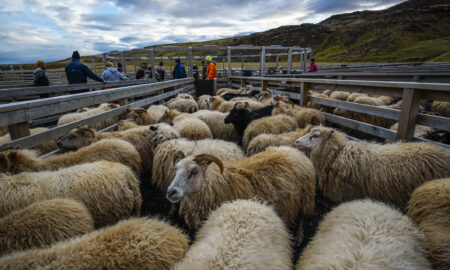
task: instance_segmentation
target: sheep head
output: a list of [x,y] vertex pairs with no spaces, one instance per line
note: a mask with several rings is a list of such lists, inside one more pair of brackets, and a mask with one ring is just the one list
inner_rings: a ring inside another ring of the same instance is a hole
[[320,146],[324,144],[335,132],[335,130],[329,128],[321,127],[317,127],[312,129],[309,133],[301,137],[295,141],[295,145],[298,149],[303,151],[306,150],[311,150],[320,148]]
[[242,119],[249,119],[251,116],[251,110],[250,106],[248,102],[236,102],[226,118],[224,119],[224,123],[227,124],[232,123],[236,123],[242,121],[244,120]]
[[[219,168],[221,173],[223,173],[224,167],[222,161],[216,157],[208,154],[200,154],[196,156],[191,156],[184,158],[178,162],[175,166],[176,173],[174,178],[172,182],[167,191],[166,197],[170,202],[175,203],[180,201],[184,196],[188,194],[193,190],[197,189],[205,178],[205,172],[208,167],[211,163],[215,163]],[[174,160],[178,159],[179,156],[178,153],[174,156]]]
[[72,150],[76,150],[82,147],[87,146],[97,141],[96,135],[94,130],[85,125],[84,126],[80,126],[74,129],[64,136],[61,137],[57,142],[57,146],[61,149]]

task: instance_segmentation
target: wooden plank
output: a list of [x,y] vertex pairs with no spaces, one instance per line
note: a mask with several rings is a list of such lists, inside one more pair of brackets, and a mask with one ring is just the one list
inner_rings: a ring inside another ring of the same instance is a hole
[[290,74],[292,69],[292,48],[289,48],[288,55],[288,63],[287,70],[288,74]]
[[143,107],[154,103],[162,99],[177,95],[179,93],[192,90],[193,86],[182,88],[169,92],[162,95],[152,97],[128,104],[128,105],[114,109],[83,119],[53,128],[43,132],[38,133],[28,136],[17,139],[4,144],[0,144],[0,149],[4,149],[10,146],[20,146],[23,148],[30,148],[37,145],[41,144],[53,139],[56,139],[66,134],[76,127],[80,125],[93,125],[100,122],[120,115],[126,112],[126,108],[132,108]]
[[396,140],[396,132],[392,130],[380,127],[362,122],[350,119],[335,115],[327,113],[322,113],[324,116],[326,121],[337,124],[341,126],[347,127],[353,129],[382,138],[394,141]]
[[261,85],[262,87],[261,86],[261,91],[267,91],[268,87],[268,82],[266,81],[262,81]]
[[192,51],[192,47],[188,47],[188,77],[192,77],[193,75],[193,66],[192,55],[193,57]]
[[154,50],[152,49],[150,49],[150,56],[151,62],[152,74],[152,78],[155,79],[156,79],[156,70],[155,61]]
[[425,114],[418,114],[417,117],[417,124],[431,127],[442,130],[449,131],[450,133],[450,118],[438,116],[429,115]]
[[22,137],[29,136],[30,134],[29,125],[28,127],[28,122],[20,122],[22,123],[18,123],[11,125],[8,126],[10,136],[11,140],[17,139]]
[[410,89],[404,89],[404,92],[402,102],[402,106],[399,119],[399,124],[397,134],[397,140],[405,140],[409,141],[413,139],[415,130],[416,120],[420,104],[421,94],[420,90]]
[[303,82],[301,83],[300,94],[301,98],[300,103],[301,106],[306,107],[308,102],[308,97],[311,86],[309,83],[305,83]]
[[264,76],[265,74],[265,67],[266,57],[265,59],[266,55],[266,48],[267,47],[263,46],[262,47],[260,58],[260,72],[261,76]]
[[246,80],[245,79],[241,79],[241,86],[239,87],[244,88],[246,87]]

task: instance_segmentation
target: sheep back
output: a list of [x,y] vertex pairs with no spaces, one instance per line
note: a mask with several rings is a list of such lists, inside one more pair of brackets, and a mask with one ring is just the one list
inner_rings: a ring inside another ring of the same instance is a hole
[[175,109],[179,111],[179,112],[192,113],[198,111],[198,104],[194,101],[196,100],[180,98],[175,98],[177,99],[173,99],[169,102],[168,107],[170,109]]
[[186,117],[181,120],[175,122],[174,127],[177,131],[178,130],[181,137],[186,138],[191,140],[212,139],[213,137],[210,129],[206,123],[199,119],[191,117]]

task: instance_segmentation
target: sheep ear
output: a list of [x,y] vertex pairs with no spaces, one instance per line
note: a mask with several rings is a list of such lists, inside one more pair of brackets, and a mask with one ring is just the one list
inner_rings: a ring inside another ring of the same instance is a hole
[[10,168],[10,163],[8,158],[6,154],[4,153],[0,153],[0,172],[8,172]]
[[158,130],[158,126],[154,126],[152,124],[149,128],[150,130],[156,132]]
[[185,152],[179,151],[178,151],[174,154],[173,159],[173,164],[171,165],[175,166],[178,161],[185,158],[187,156],[183,153]]

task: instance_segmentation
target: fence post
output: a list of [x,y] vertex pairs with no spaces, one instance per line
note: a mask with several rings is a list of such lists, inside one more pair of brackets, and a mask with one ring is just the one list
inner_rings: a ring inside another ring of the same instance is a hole
[[224,77],[225,77],[225,59],[226,58],[222,57],[222,69],[221,76]]
[[[229,46],[227,46],[227,59],[228,65],[227,74],[228,78],[230,78],[232,74],[230,73],[232,72],[231,67],[231,47]],[[231,80],[228,80],[228,87],[231,88]]]
[[421,96],[421,91],[412,89],[404,89],[403,92],[402,105],[399,120],[397,135],[397,140],[405,140],[409,141],[413,139],[414,135],[415,128],[417,116],[419,109],[420,102]]
[[308,96],[310,87],[310,83],[301,82],[300,97],[301,95],[300,106],[306,107],[308,102]]
[[288,63],[287,68],[288,74],[290,74],[292,69],[292,47],[289,47],[288,56]]
[[245,88],[246,86],[246,80],[243,78],[241,78],[241,88]]
[[241,57],[241,71],[240,75],[243,76],[244,68],[244,57]]
[[29,136],[30,134],[28,122],[20,122],[22,123],[18,123],[10,125],[8,127],[11,140],[11,141],[22,137]]
[[133,58],[134,71],[136,74],[137,71],[136,58]]
[[192,77],[193,75],[192,58],[192,47],[188,47],[188,77]]
[[124,50],[123,52],[122,50],[121,55],[122,71],[123,73],[127,73],[126,67],[126,63],[124,54]]
[[150,58],[152,73],[152,78],[155,79],[156,77],[155,62],[154,50],[152,49],[150,49]]
[[262,91],[267,91],[268,83],[268,81],[266,80],[262,80],[262,84],[261,85]]
[[92,63],[95,75],[96,74],[97,74],[96,62],[95,61],[95,57],[93,54],[92,59]]
[[260,68],[261,72],[260,70],[261,76],[263,76],[264,78],[265,74],[265,55],[266,47],[264,46],[262,46],[261,54],[260,59]]
[[279,57],[277,53],[276,55],[276,70],[278,70],[279,64]]
[[106,64],[106,53],[104,53],[102,54],[103,68],[105,68]]

